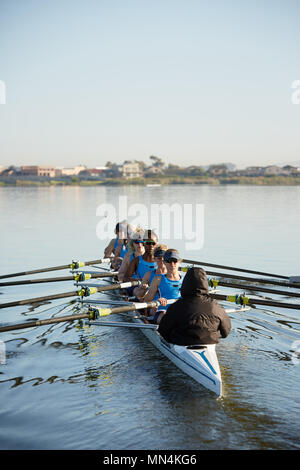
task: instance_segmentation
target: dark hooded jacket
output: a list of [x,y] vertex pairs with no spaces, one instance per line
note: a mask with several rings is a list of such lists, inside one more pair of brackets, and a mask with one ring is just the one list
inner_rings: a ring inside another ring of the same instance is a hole
[[231,327],[230,319],[224,309],[215,301],[209,295],[209,287],[205,271],[203,269],[194,267],[189,269],[184,278],[181,289],[181,298],[175,303],[170,305],[166,313],[161,320],[158,331],[166,341],[174,344],[183,345],[215,344],[219,342],[220,338],[228,337]]

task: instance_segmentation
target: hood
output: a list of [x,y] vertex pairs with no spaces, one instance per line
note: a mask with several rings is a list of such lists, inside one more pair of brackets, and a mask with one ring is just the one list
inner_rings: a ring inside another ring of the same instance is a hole
[[194,267],[189,269],[184,278],[181,288],[181,297],[190,296],[196,296],[207,295],[209,292],[209,288],[206,273],[202,268]]

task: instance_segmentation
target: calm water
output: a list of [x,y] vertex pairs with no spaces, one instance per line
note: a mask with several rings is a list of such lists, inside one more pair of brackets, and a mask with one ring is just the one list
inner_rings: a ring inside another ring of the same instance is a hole
[[[60,324],[1,334],[0,340],[5,341],[6,362],[0,366],[0,449],[295,449],[300,447],[300,394],[299,389],[300,365],[293,359],[293,342],[300,339],[299,311],[270,307],[232,315],[232,333],[217,348],[224,384],[224,396],[220,400],[187,377],[165,359],[140,332],[123,328],[80,327],[73,324]],[[97,207],[104,202],[118,207],[119,195],[128,196],[128,205],[140,203],[149,208],[151,203],[204,204],[203,248],[186,251],[186,240],[165,240],[169,246],[177,247],[186,258],[289,275],[300,275],[300,217],[300,187],[181,186],[154,188],[145,187],[33,188],[0,188],[1,240],[1,274],[68,263],[75,259],[87,260],[101,257],[107,241],[97,239],[96,228],[100,219],[96,214]],[[0,324],[71,313],[73,306],[61,299],[34,307],[28,306],[0,309]],[[72,282],[31,286],[0,287],[0,303],[73,290]],[[68,271],[57,271],[40,276],[68,275]],[[277,298],[297,303],[297,298]]]

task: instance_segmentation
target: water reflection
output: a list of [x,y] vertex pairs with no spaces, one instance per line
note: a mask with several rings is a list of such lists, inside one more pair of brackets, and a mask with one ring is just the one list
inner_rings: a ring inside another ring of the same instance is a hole
[[[299,366],[294,365],[291,359],[293,341],[299,338],[299,319],[297,310],[252,308],[250,312],[232,314],[232,334],[217,347],[224,386],[224,396],[218,400],[160,355],[140,332],[121,330],[80,328],[71,323],[39,327],[3,335],[7,349],[7,362],[1,367],[0,382],[1,406],[1,428],[6,430],[0,444],[9,448],[112,448],[179,449],[187,446],[192,449],[299,448]],[[149,207],[151,203],[205,203],[205,244],[202,250],[189,253],[188,258],[289,274],[298,270],[298,261],[294,255],[299,251],[299,219],[295,218],[300,202],[300,188],[273,188],[176,186],[156,189],[138,187],[106,188],[0,188],[0,196],[4,208],[1,221],[7,230],[2,233],[4,246],[14,246],[14,260],[9,253],[2,253],[3,272],[14,272],[67,262],[75,256],[79,259],[93,259],[96,253],[103,253],[103,242],[96,238],[96,206],[106,201],[118,206],[119,195],[128,195],[128,204],[142,202]],[[29,319],[60,315],[72,308],[72,304],[58,305],[54,302],[17,307],[1,311],[1,322],[18,322],[26,315]],[[32,290],[1,290],[1,302],[53,293],[53,284]],[[246,208],[249,222],[242,238],[233,223]],[[172,244],[184,252],[184,241],[171,239]],[[264,298],[258,289],[253,294]],[[86,229],[82,230],[82,219]]]
[[112,370],[116,364],[111,364],[97,368],[88,367],[84,368],[84,372],[66,377],[61,377],[57,375],[53,375],[47,378],[40,377],[26,378],[19,376],[11,378],[0,380],[0,384],[7,383],[12,383],[11,388],[13,388],[30,383],[33,386],[37,386],[45,384],[54,384],[59,382],[64,383],[74,384],[83,383],[88,383],[90,387],[98,386],[101,382],[101,387],[107,385],[113,384],[112,374]]

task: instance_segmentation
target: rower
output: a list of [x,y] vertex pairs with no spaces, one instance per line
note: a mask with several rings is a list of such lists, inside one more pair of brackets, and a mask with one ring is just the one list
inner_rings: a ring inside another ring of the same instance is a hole
[[111,240],[109,244],[104,251],[104,256],[107,258],[114,254],[114,258],[111,263],[111,268],[114,270],[118,270],[126,253],[128,250],[127,246],[128,240],[128,225],[126,221],[124,221],[116,224],[115,230],[116,238]]
[[114,231],[116,235],[116,238],[113,238],[107,246],[104,251],[104,257],[107,258],[111,256],[111,255],[115,255],[116,250],[120,242],[118,241],[125,239],[127,234],[126,225],[127,225],[125,221],[117,223]]
[[147,271],[143,277],[140,286],[136,287],[133,292],[139,301],[142,301],[151,284],[154,277],[167,273],[167,269],[164,260],[164,255],[167,249],[168,249],[167,245],[159,244],[154,251],[154,259],[158,267],[154,270]]
[[121,265],[119,270],[118,279],[121,282],[123,282],[127,270],[131,261],[136,257],[143,255],[145,251],[143,236],[144,238],[144,231],[141,227],[137,227],[134,233],[130,233],[130,239],[128,243],[128,250],[124,257]]
[[168,249],[164,255],[164,261],[167,269],[167,273],[160,276],[156,276],[151,283],[150,288],[143,300],[147,302],[154,300],[158,300],[161,304],[156,311],[154,309],[150,312],[153,322],[159,324],[168,307],[167,301],[173,299],[178,299],[180,296],[180,290],[183,279],[178,270],[181,259],[178,250],[174,249]]
[[122,223],[126,229],[126,233],[122,233],[122,238],[119,238],[119,240],[114,252],[115,256],[124,259],[125,256],[129,249],[129,244],[130,240],[134,237],[136,231],[136,227],[133,225],[128,223],[126,224]]
[[125,275],[125,280],[128,281],[132,280],[134,278],[142,279],[144,275],[147,271],[156,269],[157,267],[154,258],[154,250],[157,245],[157,237],[155,233],[151,230],[146,230],[143,237],[143,243],[145,247],[145,250],[144,254],[134,258],[130,263],[127,271]]
[[[145,250],[144,254],[134,258],[130,263],[125,275],[124,280],[126,281],[130,281],[138,279],[142,280],[143,276],[149,271],[154,270],[158,267],[154,259],[154,250],[157,245],[157,235],[151,230],[146,230],[143,237],[143,242]],[[128,288],[128,294],[131,295],[133,294],[133,288]]]

